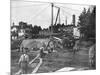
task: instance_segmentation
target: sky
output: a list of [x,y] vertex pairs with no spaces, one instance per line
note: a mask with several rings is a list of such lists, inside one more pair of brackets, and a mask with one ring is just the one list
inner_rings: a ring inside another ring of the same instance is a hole
[[[11,0],[11,24],[14,22],[17,26],[20,21],[27,22],[28,24],[32,24],[33,26],[36,25],[41,26],[43,28],[48,28],[51,24],[51,3],[45,2],[35,2],[32,0]],[[85,7],[87,9],[91,6],[87,5],[83,5],[71,4],[65,3],[67,4],[63,3],[65,4],[61,3],[62,4],[58,3],[54,3],[54,6],[60,7],[60,14],[61,24],[64,23],[65,25],[65,21],[67,17],[67,23],[70,24],[72,23],[72,15],[75,14],[76,16],[76,24],[77,26],[78,18],[80,14]],[[53,13],[54,15],[53,18],[54,23],[55,21],[58,9],[54,7],[54,11]]]

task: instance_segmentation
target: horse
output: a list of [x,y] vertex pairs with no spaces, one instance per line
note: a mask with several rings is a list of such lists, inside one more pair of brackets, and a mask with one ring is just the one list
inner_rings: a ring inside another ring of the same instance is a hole
[[39,41],[32,39],[27,39],[23,40],[20,46],[20,52],[23,52],[22,50],[24,49],[22,48],[28,48],[28,50],[38,49],[38,48],[42,47],[43,44]]
[[80,45],[79,47],[80,41],[78,40],[73,44],[75,44],[73,48],[73,52],[74,54],[78,51],[80,50]]
[[95,44],[93,45],[89,48],[89,67],[91,68],[95,68],[96,62],[96,45]]

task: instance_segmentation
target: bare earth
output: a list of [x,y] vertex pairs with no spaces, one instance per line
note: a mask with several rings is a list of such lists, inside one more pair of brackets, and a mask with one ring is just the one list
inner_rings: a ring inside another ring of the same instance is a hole
[[[62,68],[67,67],[73,67],[77,68],[88,67],[88,48],[86,48],[81,50],[75,54],[72,53],[74,52],[70,52],[69,49],[67,49],[59,50],[58,48],[57,52],[52,53],[47,55],[45,56],[47,57],[43,58],[43,62],[39,69],[37,73],[41,73],[54,72]],[[11,73],[15,73],[18,72],[19,68],[18,63],[17,65],[18,61],[19,57],[20,57],[21,53],[17,52],[12,52],[11,55]],[[37,59],[28,69],[28,73],[31,73],[33,69],[34,69],[37,64],[37,62],[39,62]],[[30,59],[30,61],[35,58],[36,54],[37,53],[34,53],[30,52],[29,54],[28,52]]]

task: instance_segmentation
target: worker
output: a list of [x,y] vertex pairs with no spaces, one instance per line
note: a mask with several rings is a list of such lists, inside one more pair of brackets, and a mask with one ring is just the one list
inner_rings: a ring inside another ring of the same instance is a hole
[[24,50],[22,51],[24,51],[22,55],[21,55],[18,63],[20,67],[21,71],[21,74],[27,74],[28,66],[29,61],[29,57],[27,53],[28,52],[28,48],[24,48]]
[[44,58],[47,53],[44,52],[44,47],[41,47],[40,50],[40,58]]

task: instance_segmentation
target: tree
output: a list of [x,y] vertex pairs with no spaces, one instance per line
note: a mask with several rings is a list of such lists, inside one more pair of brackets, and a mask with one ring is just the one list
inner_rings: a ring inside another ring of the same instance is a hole
[[35,25],[32,30],[32,33],[35,34],[39,34],[39,30],[40,32],[42,30],[41,26],[39,26]]
[[27,23],[26,23],[22,21],[19,22],[19,27],[24,29],[25,28],[27,27]]
[[84,34],[86,39],[91,38],[95,38],[95,27],[96,29],[95,25],[96,26],[95,22],[96,18],[96,7],[94,6],[92,11],[89,10],[92,8],[90,8],[86,11],[85,7],[82,13],[81,13],[79,17],[78,26],[80,26],[80,28],[79,29],[82,34]]
[[93,9],[93,10],[90,17],[90,25],[91,25],[90,29],[92,34],[91,35],[92,37],[96,37],[96,5]]

